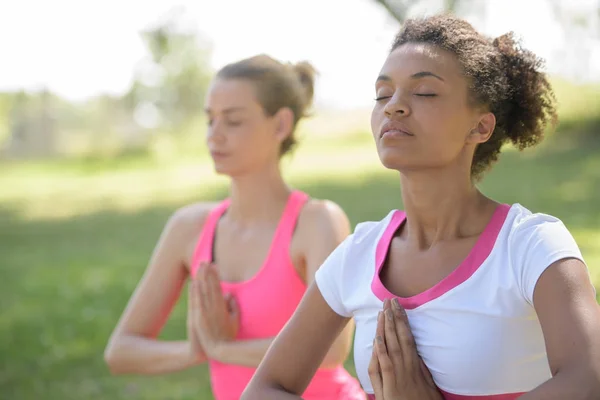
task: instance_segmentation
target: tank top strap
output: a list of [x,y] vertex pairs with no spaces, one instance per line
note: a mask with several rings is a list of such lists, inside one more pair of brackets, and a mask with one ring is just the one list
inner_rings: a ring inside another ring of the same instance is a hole
[[276,236],[276,243],[273,244],[275,248],[289,248],[297,223],[298,219],[303,207],[309,199],[309,195],[301,191],[296,190],[291,193],[287,204],[279,224],[278,233]]
[[206,219],[196,245],[192,260],[192,264],[190,267],[190,275],[194,278],[196,274],[201,262],[212,262],[213,244],[216,227],[220,218],[230,205],[230,199],[225,199],[210,211]]

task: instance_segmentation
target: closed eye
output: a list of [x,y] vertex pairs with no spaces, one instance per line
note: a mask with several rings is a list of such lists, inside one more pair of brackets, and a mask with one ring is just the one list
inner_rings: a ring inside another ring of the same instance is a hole
[[391,96],[383,96],[375,98],[375,101],[380,101],[391,98]]
[[416,96],[425,97],[434,97],[438,95],[436,94],[431,93],[428,93],[424,94],[415,94]]

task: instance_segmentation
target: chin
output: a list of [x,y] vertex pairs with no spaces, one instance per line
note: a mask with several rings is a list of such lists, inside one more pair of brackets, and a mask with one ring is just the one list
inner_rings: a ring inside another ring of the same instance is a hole
[[410,160],[404,155],[397,152],[393,152],[386,149],[378,151],[379,158],[382,165],[388,169],[395,170],[399,171],[405,168],[410,168]]
[[242,176],[248,173],[247,169],[241,168],[237,168],[230,166],[218,165],[214,165],[214,171],[217,175],[226,176],[224,177],[234,178]]
[[214,164],[213,167],[214,172],[218,175],[221,175],[230,176],[233,171],[231,170],[233,169],[227,166],[218,164]]

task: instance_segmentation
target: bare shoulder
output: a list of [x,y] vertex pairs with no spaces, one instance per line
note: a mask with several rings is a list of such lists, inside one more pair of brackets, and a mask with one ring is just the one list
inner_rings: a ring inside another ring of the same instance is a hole
[[199,202],[184,206],[176,210],[170,217],[167,223],[168,229],[182,234],[195,231],[199,232],[202,228],[210,212],[219,204],[215,202]]
[[200,202],[184,206],[178,209],[172,214],[167,222],[163,231],[163,236],[167,242],[178,249],[177,252],[186,262],[186,264],[190,262],[198,239],[209,213],[219,204],[214,202]]
[[330,200],[310,199],[304,207],[299,216],[297,228],[299,236],[305,237],[320,238],[324,236],[336,235],[341,235],[345,236],[350,229],[350,224],[347,216],[343,209],[336,203]]
[[163,235],[167,235],[170,237],[176,237],[181,239],[200,232],[210,212],[216,205],[216,203],[209,203],[201,202],[187,205],[180,208],[173,212],[168,219],[163,230]]

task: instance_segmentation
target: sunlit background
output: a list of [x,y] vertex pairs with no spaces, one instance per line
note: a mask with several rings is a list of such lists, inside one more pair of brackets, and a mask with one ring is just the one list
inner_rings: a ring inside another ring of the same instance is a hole
[[[600,25],[600,0],[311,0],[197,1],[156,0],[54,1],[24,0],[0,2],[0,297],[0,399],[211,399],[205,366],[164,377],[110,377],[101,356],[110,333],[141,274],[168,215],[185,203],[226,197],[226,180],[214,175],[204,145],[203,98],[213,73],[226,64],[261,52],[289,62],[308,60],[319,70],[314,115],[299,126],[300,147],[283,164],[290,183],[316,197],[334,200],[346,210],[353,224],[363,220],[382,218],[390,209],[402,207],[396,177],[380,165],[369,133],[369,113],[374,99],[374,81],[396,32],[406,18],[450,10],[465,18],[490,37],[513,30],[522,38],[524,46],[544,57],[558,97],[561,122],[540,148],[520,153],[509,148],[481,186],[485,192],[502,202],[518,202],[533,210],[553,214],[564,220],[579,242],[596,284],[600,288]],[[161,336],[168,338],[185,338],[185,304],[182,300]]]

